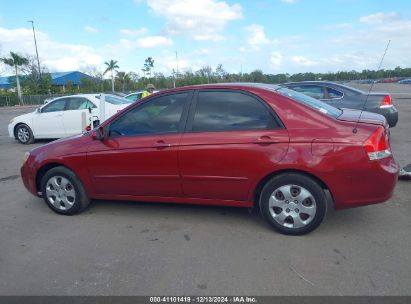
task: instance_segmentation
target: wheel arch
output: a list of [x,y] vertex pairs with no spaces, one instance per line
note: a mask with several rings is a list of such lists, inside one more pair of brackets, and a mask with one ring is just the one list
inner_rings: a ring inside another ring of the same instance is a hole
[[49,170],[54,168],[57,167],[64,167],[70,170],[70,171],[74,171],[73,170],[61,163],[53,162],[52,163],[48,163],[44,165],[37,170],[36,179],[36,190],[37,192],[41,192],[41,181],[43,177]]
[[33,130],[31,126],[26,122],[21,121],[17,123],[16,123],[14,127],[13,128],[13,133],[15,138],[17,138],[17,128],[22,125],[25,125],[30,128],[30,129],[33,134],[34,137],[34,135]]
[[258,183],[254,190],[252,200],[253,198],[253,206],[258,208],[260,196],[263,188],[268,181],[272,178],[281,174],[288,173],[294,173],[303,175],[313,179],[314,180],[318,183],[323,190],[327,190],[330,194],[334,202],[332,191],[331,193],[331,191],[328,185],[321,179],[317,176],[313,174],[303,170],[297,169],[284,169],[282,170],[274,171],[268,174],[261,179]]

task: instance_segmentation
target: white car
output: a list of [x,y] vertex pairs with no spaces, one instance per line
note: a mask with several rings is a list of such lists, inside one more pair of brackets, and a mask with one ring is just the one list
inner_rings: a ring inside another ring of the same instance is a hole
[[104,111],[101,115],[100,95],[92,94],[80,94],[76,95],[66,96],[54,99],[30,113],[18,116],[11,120],[8,126],[9,136],[17,140],[23,144],[28,144],[32,143],[37,139],[50,139],[61,138],[79,134],[95,126],[100,122],[108,118],[129,105],[132,101],[112,95],[105,95]]

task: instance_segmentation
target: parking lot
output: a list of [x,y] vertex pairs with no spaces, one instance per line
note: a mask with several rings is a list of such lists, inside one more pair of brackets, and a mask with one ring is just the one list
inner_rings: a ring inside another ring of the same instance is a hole
[[[25,152],[46,142],[26,146],[19,144],[8,137],[7,126],[10,119],[23,113],[33,111],[34,107],[0,108],[0,295],[7,295],[400,295],[411,295],[411,213],[410,208],[411,182],[399,181],[392,199],[387,203],[341,211],[329,210],[324,223],[313,233],[303,236],[285,236],[273,231],[257,213],[250,213],[247,209],[130,202],[94,201],[84,213],[71,217],[57,215],[46,206],[42,199],[32,196],[24,187],[19,175],[20,163]],[[401,166],[411,163],[411,86],[391,84],[377,84],[374,90],[391,92],[399,111],[399,123],[391,132],[391,143],[394,156]]]

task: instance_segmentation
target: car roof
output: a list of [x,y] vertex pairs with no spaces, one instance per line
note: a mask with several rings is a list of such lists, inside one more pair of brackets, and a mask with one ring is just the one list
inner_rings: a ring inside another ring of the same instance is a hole
[[274,84],[257,83],[237,82],[232,82],[230,83],[220,83],[206,84],[192,85],[169,89],[161,91],[160,93],[165,93],[184,90],[192,90],[213,89],[252,89],[256,88],[257,89],[263,89],[267,90],[274,91],[282,87]]

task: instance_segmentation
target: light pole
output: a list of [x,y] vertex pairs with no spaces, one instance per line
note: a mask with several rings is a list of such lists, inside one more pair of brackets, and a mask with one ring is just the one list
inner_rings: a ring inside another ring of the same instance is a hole
[[178,56],[177,51],[175,51],[176,59],[176,67],[177,79],[178,77],[179,72],[178,61]]
[[32,24],[32,26],[34,38],[36,53],[38,66],[39,76],[41,80],[41,71],[39,58],[37,46],[35,31],[34,25],[34,21],[30,20],[28,22]]

